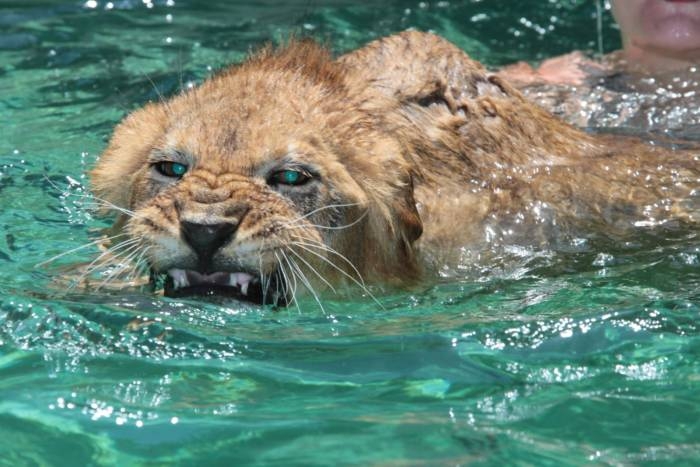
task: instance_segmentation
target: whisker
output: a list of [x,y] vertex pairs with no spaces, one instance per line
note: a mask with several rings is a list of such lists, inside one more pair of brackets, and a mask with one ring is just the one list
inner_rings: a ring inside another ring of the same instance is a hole
[[[275,281],[275,291],[276,295],[278,298],[279,300],[280,294],[280,280],[276,280],[278,281]],[[279,267],[281,271],[281,265],[279,264],[279,260],[276,258],[278,265],[278,269]],[[286,296],[285,297],[286,299]]]
[[[293,301],[298,312],[301,314],[301,309],[297,297],[297,283],[296,278],[293,274],[293,271],[290,270],[289,275],[287,272],[281,260],[276,256],[279,265],[284,278],[284,289],[285,297],[291,293],[292,301]],[[290,281],[290,274],[292,279]]]
[[290,266],[291,270],[295,270],[299,278],[305,286],[313,296],[315,300],[318,304],[322,312],[325,316],[327,314],[321,302],[319,297],[307,278],[303,272],[299,267],[297,263],[289,258],[283,250],[281,252],[284,258]]
[[322,281],[335,293],[337,293],[336,289],[316,270],[313,266],[300,255],[292,249],[290,247],[289,251],[292,253],[300,260]]
[[[293,277],[294,281],[293,284],[289,277],[278,255],[278,251],[274,253],[277,262],[280,268],[280,271],[283,276],[284,281],[285,285],[285,296],[287,296],[291,290],[292,299],[299,313],[301,313],[301,310],[298,301],[296,297],[296,277]],[[290,270],[290,275],[294,272]],[[292,285],[294,286],[292,289]]]
[[[359,275],[359,271],[350,263],[356,273],[357,273],[360,280],[355,278],[345,271],[339,267],[327,258],[319,253],[312,250],[303,245],[298,242],[295,242],[294,245],[299,247],[303,249],[309,253],[314,255],[318,257],[350,280],[357,285],[383,310],[385,309],[384,307],[378,300],[369,290],[362,279],[361,275]],[[338,255],[343,256],[338,253]]]
[[86,206],[87,210],[88,209],[98,210],[103,208],[105,209],[112,210],[133,218],[137,217],[137,212],[116,205],[106,200],[98,198],[91,196],[94,204]]
[[132,263],[133,260],[141,254],[137,245],[137,248],[125,258],[121,262],[118,266],[108,273],[107,278],[100,283],[95,290],[98,291],[102,289],[106,285],[117,275],[129,267],[129,264],[122,264],[125,263]]
[[320,230],[341,230],[346,229],[360,223],[365,217],[367,214],[366,210],[362,215],[353,221],[348,224],[335,226],[331,225],[310,224],[290,225],[286,226],[286,228],[291,230],[296,229],[306,229],[304,228],[314,227]]
[[[131,252],[138,248],[138,239],[130,239],[120,243],[108,249],[102,253],[89,264],[85,268],[88,274],[103,267],[104,265],[119,259],[123,255]],[[98,262],[104,257],[104,261]]]
[[82,198],[101,203],[104,207],[120,212],[129,216],[130,217],[135,217],[136,213],[130,210],[116,205],[112,203],[107,200],[100,198],[96,196],[92,193],[79,193],[67,192],[46,176],[43,178],[57,191],[63,196],[69,197],[67,196]]
[[288,229],[296,229],[312,227],[322,230],[341,230],[346,229],[355,225],[362,221],[369,211],[364,211],[362,215],[352,222],[341,226],[327,226],[316,224],[304,224],[294,225],[292,222],[284,226]]
[[[114,263],[119,260],[121,256],[138,250],[138,243],[136,239],[132,239],[122,242],[105,251],[84,268],[84,272],[76,278],[75,282],[71,288],[75,288],[87,278],[91,274],[95,271],[103,268],[111,263]],[[118,250],[124,248],[120,251]]]
[[334,255],[342,259],[345,263],[351,267],[353,271],[357,276],[363,287],[365,286],[365,283],[360,272],[350,260],[338,251],[323,243],[317,242],[307,238],[299,236],[293,235],[293,237],[299,239],[294,241],[294,244],[301,246],[305,246],[319,249],[326,252]]
[[332,209],[350,207],[358,206],[360,203],[350,203],[346,204],[336,204],[323,206],[313,210],[297,218],[290,220],[287,224],[293,224],[317,213],[327,209]]
[[[104,269],[116,261],[114,257],[111,256],[96,264],[97,259],[89,266],[85,269],[83,271],[78,277],[74,279],[72,283],[68,288],[68,289],[72,290],[83,284],[87,286],[89,283],[88,277],[95,271],[100,269]],[[135,251],[137,250],[133,247],[128,250],[131,251]]]
[[184,69],[182,52],[182,48],[181,46],[178,50],[178,54],[179,82],[179,88],[178,93],[182,93],[184,90]]
[[149,271],[148,266],[148,261],[146,257],[147,252],[151,249],[151,246],[146,246],[141,252],[137,258],[136,258],[133,270],[126,278],[126,282],[135,282],[139,276],[145,275]]
[[269,282],[271,278],[266,281],[266,274],[263,273],[262,260],[262,253],[264,250],[265,238],[262,238],[260,249],[258,251],[258,260],[259,264],[260,278],[262,290],[262,296],[263,294],[262,300],[263,306],[266,302],[267,296],[267,290],[269,286]]
[[67,251],[61,253],[50,258],[35,265],[34,268],[38,268],[53,262],[63,257],[92,246],[97,245],[102,242],[109,241],[121,236],[125,236],[125,233],[121,233],[113,236],[105,237],[100,238]]
[[149,81],[159,100],[159,102],[165,107],[166,111],[171,112],[171,109],[169,104],[155,83],[147,73],[141,70],[141,74]]

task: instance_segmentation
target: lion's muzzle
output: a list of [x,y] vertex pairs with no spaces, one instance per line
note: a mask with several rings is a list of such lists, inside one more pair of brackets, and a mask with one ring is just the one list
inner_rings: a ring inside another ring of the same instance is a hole
[[181,235],[183,239],[194,251],[198,255],[200,269],[205,273],[209,269],[213,255],[223,246],[229,242],[238,228],[239,223],[229,222],[221,222],[208,224],[185,221],[181,221]]

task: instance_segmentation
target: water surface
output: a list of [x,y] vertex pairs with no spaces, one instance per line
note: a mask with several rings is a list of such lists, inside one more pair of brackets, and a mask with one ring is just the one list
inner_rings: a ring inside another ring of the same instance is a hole
[[[491,267],[462,276],[452,273],[438,284],[408,293],[379,293],[382,309],[368,297],[325,299],[323,310],[311,299],[282,311],[240,304],[165,299],[147,292],[56,294],[51,282],[61,269],[34,266],[48,258],[84,244],[109,223],[92,212],[85,179],[114,126],[126,112],[195,83],[265,41],[282,39],[293,33],[321,38],[337,52],[352,49],[374,38],[410,27],[439,32],[491,67],[517,59],[531,60],[577,48],[596,50],[595,5],[585,1],[395,1],[367,4],[344,1],[315,2],[141,1],[57,1],[0,2],[0,428],[1,465],[133,465],[165,463],[223,465],[579,465],[696,464],[700,462],[700,242],[694,230],[648,235],[623,244],[600,242],[563,252],[525,252],[508,268]],[[90,260],[98,251],[91,247],[63,257],[61,264]],[[608,16],[603,23],[606,51],[618,45]]]

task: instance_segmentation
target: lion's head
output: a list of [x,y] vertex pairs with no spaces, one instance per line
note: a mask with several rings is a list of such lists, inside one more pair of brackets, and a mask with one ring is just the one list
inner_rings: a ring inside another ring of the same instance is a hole
[[309,42],[297,42],[280,49],[267,48],[250,59],[215,76],[198,87],[161,103],[152,103],[124,118],[91,175],[94,194],[120,214],[119,226],[124,235],[112,247],[115,252],[144,263],[156,274],[167,274],[165,294],[226,293],[260,303],[283,303],[296,292],[369,279],[411,278],[417,270],[411,247],[422,231],[413,198],[411,170],[402,153],[402,147],[385,128],[382,105],[392,105],[379,95],[368,101],[367,90],[348,82],[342,63],[334,62],[322,47]]

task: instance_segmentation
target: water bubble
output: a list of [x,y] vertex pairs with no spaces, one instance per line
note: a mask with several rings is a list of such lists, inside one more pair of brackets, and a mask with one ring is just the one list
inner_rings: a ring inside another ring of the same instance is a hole
[[612,264],[614,260],[614,256],[610,254],[600,252],[596,257],[592,263],[592,265],[597,266],[603,267],[608,266]]

